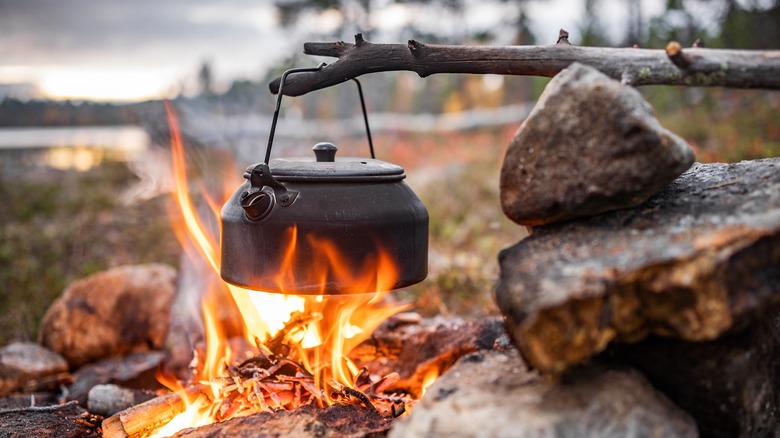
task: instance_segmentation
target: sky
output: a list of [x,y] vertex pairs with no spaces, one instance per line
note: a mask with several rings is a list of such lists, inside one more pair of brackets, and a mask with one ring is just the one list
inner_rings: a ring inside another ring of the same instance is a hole
[[[268,68],[275,66],[292,53],[301,51],[303,42],[313,35],[325,40],[349,40],[352,36],[336,34],[341,17],[333,13],[307,14],[293,28],[280,28],[274,1],[264,0],[131,0],[0,0],[0,92],[26,94],[30,97],[65,98],[116,101],[131,101],[172,96],[195,91],[197,71],[204,61],[212,65],[217,85],[224,87],[236,78],[259,79]],[[454,15],[428,8],[419,10],[388,0],[377,0],[374,14],[364,24],[374,29],[372,42],[405,43],[404,26],[413,22],[417,27],[446,34],[462,30],[495,28],[514,6],[512,2],[491,2],[468,0],[465,12]],[[547,35],[553,44],[559,28],[576,29],[582,12],[582,0],[531,1],[528,11],[536,36]],[[622,0],[605,0],[602,6],[605,25],[616,32],[624,9],[610,6]]]

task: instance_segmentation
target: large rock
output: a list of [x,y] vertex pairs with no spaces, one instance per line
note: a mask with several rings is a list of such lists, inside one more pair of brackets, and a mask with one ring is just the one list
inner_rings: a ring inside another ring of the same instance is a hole
[[637,344],[616,344],[607,349],[606,356],[622,363],[629,363],[643,372],[651,383],[663,392],[682,409],[688,412],[697,422],[701,435],[707,437],[760,437],[777,436],[780,429],[780,367],[777,362],[780,355],[780,305],[758,310],[756,317],[745,327],[712,341],[691,343],[674,339],[653,337]]
[[591,367],[577,370],[564,382],[551,382],[528,370],[516,352],[491,351],[475,353],[462,359],[430,387],[420,403],[413,408],[410,416],[397,419],[390,433],[390,438],[445,437],[644,437],[697,437],[696,426],[692,419],[650,386],[640,373],[624,368]]
[[690,167],[694,160],[693,152],[686,142],[661,126],[649,105],[636,90],[613,80],[591,67],[574,63],[553,78],[509,146],[502,168],[500,182],[502,207],[509,218],[522,225],[536,226],[628,207],[636,206],[665,186]]
[[23,391],[31,392],[43,389],[56,388],[64,381],[70,377],[68,371],[68,364],[62,356],[38,344],[17,342],[0,348],[0,396],[14,392]]
[[606,213],[595,217],[536,228],[532,235],[500,253],[501,277],[496,293],[499,306],[506,317],[508,331],[528,362],[543,372],[558,373],[604,349],[611,340],[637,341],[651,333],[693,341],[711,340],[748,318],[752,311],[778,301],[780,288],[780,157],[730,164],[697,164],[664,190],[634,209]]
[[39,337],[42,344],[63,355],[73,368],[103,358],[125,354],[135,351],[161,348],[167,333],[170,316],[170,307],[175,291],[175,270],[169,266],[157,264],[119,267],[93,275],[72,283],[48,310],[43,320]]

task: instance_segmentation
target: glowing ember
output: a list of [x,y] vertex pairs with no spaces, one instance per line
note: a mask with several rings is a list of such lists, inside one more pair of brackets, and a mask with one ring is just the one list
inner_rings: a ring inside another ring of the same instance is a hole
[[[347,272],[341,267],[338,246],[326,239],[315,236],[305,237],[316,246],[315,252],[322,255],[322,265],[311,267],[316,270],[326,266],[341,275],[350,275],[350,281],[381,292],[335,297],[286,295],[249,291],[220,281],[212,283],[203,300],[202,312],[206,335],[206,354],[196,353],[193,363],[194,377],[191,383],[203,388],[196,397],[187,397],[185,385],[171,376],[160,376],[160,380],[186,400],[187,409],[156,434],[164,437],[187,427],[196,427],[258,412],[297,408],[306,405],[326,406],[336,403],[355,403],[377,410],[384,415],[394,415],[403,411],[410,400],[405,394],[391,394],[391,387],[400,378],[394,373],[380,379],[357,367],[346,355],[368,337],[380,323],[405,307],[382,304],[380,299],[395,281],[397,272],[387,256],[380,252],[372,268],[362,273]],[[198,256],[208,262],[215,272],[219,272],[218,241],[198,216],[189,196],[182,143],[175,114],[166,102],[171,133],[173,171],[176,184],[175,197],[183,219],[184,229],[176,231],[180,238],[192,242],[199,252]],[[220,315],[226,303],[235,304],[244,320],[240,336],[231,338]],[[290,242],[286,254],[287,266],[291,266],[299,236],[293,225],[290,229]],[[279,281],[292,274],[287,268],[278,273]],[[212,212],[218,220],[218,202],[212,202]]]

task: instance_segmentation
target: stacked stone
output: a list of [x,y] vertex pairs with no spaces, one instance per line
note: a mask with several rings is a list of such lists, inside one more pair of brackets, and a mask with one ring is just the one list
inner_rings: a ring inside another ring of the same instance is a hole
[[500,253],[501,277],[495,293],[511,337],[526,362],[543,375],[564,377],[583,364],[607,360],[633,364],[696,420],[703,436],[763,435],[780,428],[780,377],[776,358],[780,330],[780,157],[732,164],[695,164],[691,147],[661,126],[638,91],[612,80],[590,67],[574,64],[553,79],[508,148],[501,175],[501,202],[506,215],[516,222],[529,227],[530,236]]

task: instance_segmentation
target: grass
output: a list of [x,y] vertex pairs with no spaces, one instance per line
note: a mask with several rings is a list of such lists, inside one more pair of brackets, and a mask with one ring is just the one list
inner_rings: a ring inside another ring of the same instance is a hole
[[35,340],[42,316],[48,307],[70,282],[112,266],[132,263],[159,262],[175,265],[178,261],[178,243],[172,233],[165,212],[165,199],[159,198],[138,205],[126,206],[119,201],[119,194],[136,180],[124,164],[107,163],[86,172],[65,172],[48,169],[30,169],[35,178],[10,178],[6,175],[0,176],[0,197],[5,205],[0,211],[0,283],[3,289],[0,298],[0,346],[15,340]]
[[655,107],[660,123],[689,142],[696,152],[697,161],[706,162],[737,162],[743,160],[780,156],[780,92],[763,90],[741,90],[701,89],[673,87],[653,87],[645,90],[644,94]]

